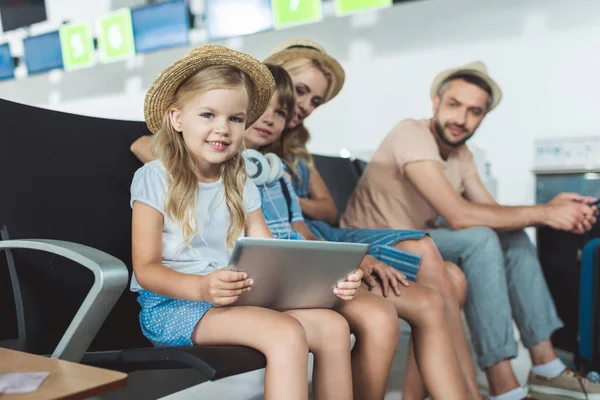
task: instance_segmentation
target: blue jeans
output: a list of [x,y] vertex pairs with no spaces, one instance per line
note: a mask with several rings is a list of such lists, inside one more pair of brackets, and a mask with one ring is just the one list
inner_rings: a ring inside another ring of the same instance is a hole
[[461,230],[435,229],[427,231],[435,243],[444,259],[458,265],[465,273],[468,284],[468,291],[465,306],[465,313],[470,329],[479,367],[484,369],[504,360],[516,357],[519,351],[515,340],[512,322],[514,318],[521,335],[522,342],[526,348],[530,348],[551,336],[552,332],[564,326],[558,316],[542,272],[535,248],[523,230],[499,233],[485,227],[475,227]]

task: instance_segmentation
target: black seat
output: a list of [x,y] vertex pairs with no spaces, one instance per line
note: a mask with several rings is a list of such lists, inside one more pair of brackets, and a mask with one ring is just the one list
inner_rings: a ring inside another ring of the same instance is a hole
[[354,164],[359,175],[362,176],[362,175],[366,169],[366,168],[368,164],[367,162],[361,159],[358,158],[353,160]]
[[[130,185],[134,173],[141,165],[129,150],[131,143],[140,136],[149,134],[144,122],[109,120],[57,112],[19,104],[0,99],[0,119],[3,123],[0,144],[0,223],[6,225],[12,239],[53,239],[83,244],[109,254],[124,262],[131,273],[131,232]],[[139,309],[135,294],[125,289],[83,357],[83,363],[127,371],[147,369],[189,367],[199,369],[208,379],[217,379],[265,367],[265,358],[260,352],[245,347],[223,346],[204,346],[185,348],[153,348],[141,333],[138,317]],[[51,254],[25,250],[13,250],[13,254],[24,304],[17,306],[26,322],[26,340],[17,343],[22,350],[38,354],[51,354],[93,282],[93,274],[83,268],[77,268],[74,262]],[[0,326],[0,341],[18,337],[15,308],[6,261],[0,257],[0,310],[3,322]]]
[[338,157],[319,155],[314,154],[313,159],[316,168],[317,168],[332,196],[338,211],[338,215],[342,214],[360,178],[362,171],[357,169],[357,165],[351,159]]

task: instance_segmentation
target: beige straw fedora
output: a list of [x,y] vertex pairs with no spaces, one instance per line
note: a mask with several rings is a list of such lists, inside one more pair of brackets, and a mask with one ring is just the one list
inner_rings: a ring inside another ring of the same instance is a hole
[[147,126],[152,133],[156,133],[161,127],[163,118],[171,101],[180,85],[189,77],[198,71],[209,66],[218,65],[227,65],[237,68],[245,73],[252,83],[253,91],[251,95],[252,101],[247,117],[246,126],[252,125],[262,114],[270,102],[275,85],[274,80],[269,70],[263,63],[249,55],[218,45],[206,45],[194,49],[160,73],[151,86],[146,95],[144,105],[144,115]]
[[337,60],[330,56],[320,44],[315,41],[308,39],[294,39],[283,43],[274,50],[272,54],[265,59],[266,63],[281,65],[289,60],[302,58],[315,59],[321,63],[332,75],[332,79],[331,86],[324,102],[328,102],[338,94],[344,85],[345,78],[345,74],[344,70]]
[[496,107],[502,98],[502,92],[499,85],[488,75],[486,65],[480,61],[476,61],[469,64],[455,68],[450,69],[440,72],[435,78],[431,87],[431,96],[432,98],[436,96],[441,85],[446,79],[456,75],[466,74],[476,76],[484,80],[490,87],[492,91],[492,104],[489,111]]

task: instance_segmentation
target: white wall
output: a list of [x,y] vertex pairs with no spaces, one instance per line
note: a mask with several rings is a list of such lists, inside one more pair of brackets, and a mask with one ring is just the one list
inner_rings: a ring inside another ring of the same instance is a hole
[[[599,135],[600,114],[597,110],[600,103],[600,0],[428,0],[396,6],[390,9],[343,18],[328,18],[321,23],[275,32],[259,34],[224,43],[263,59],[279,42],[292,37],[309,37],[318,40],[342,63],[347,73],[347,83],[338,98],[316,111],[308,122],[314,137],[310,145],[311,151],[338,155],[341,147],[365,154],[373,151],[392,126],[402,118],[428,117],[430,113],[429,86],[437,71],[478,59],[486,62],[490,72],[504,89],[504,100],[487,118],[471,142],[485,151],[498,181],[498,199],[505,204],[532,203],[534,198],[533,174],[533,142],[535,138]],[[144,92],[160,70],[185,53],[188,48],[178,48],[136,58],[132,60],[66,73],[59,72],[0,84],[0,96],[17,101],[77,113],[114,118],[141,119]]]

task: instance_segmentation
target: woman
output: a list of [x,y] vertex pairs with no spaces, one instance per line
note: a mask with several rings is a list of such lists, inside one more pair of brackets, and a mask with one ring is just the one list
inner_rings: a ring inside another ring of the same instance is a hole
[[[475,399],[480,397],[466,340],[460,311],[466,294],[466,280],[458,267],[444,262],[432,240],[424,232],[372,229],[336,228],[330,225],[337,221],[337,212],[334,202],[321,177],[312,164],[312,159],[305,145],[311,136],[302,122],[317,108],[334,98],[343,87],[345,76],[343,68],[334,58],[328,55],[322,46],[311,40],[293,40],[283,44],[264,61],[285,67],[291,77],[296,91],[296,112],[280,139],[265,150],[276,154],[284,161],[291,176],[304,215],[313,234],[322,239],[333,241],[371,243],[377,249],[386,248],[371,255],[380,261],[392,266],[419,283],[437,290],[442,295],[454,346],[470,396]],[[411,343],[402,399],[424,399],[427,394],[414,357],[413,348]],[[406,252],[419,254],[421,263],[417,270],[408,268],[404,261]],[[399,307],[401,299],[393,292],[386,298]],[[377,287],[373,291],[386,295],[381,288]]]

